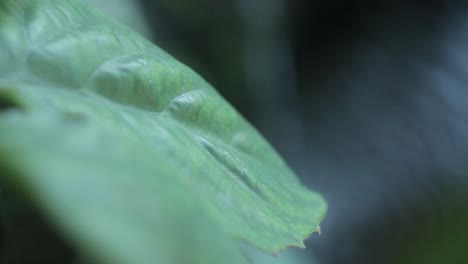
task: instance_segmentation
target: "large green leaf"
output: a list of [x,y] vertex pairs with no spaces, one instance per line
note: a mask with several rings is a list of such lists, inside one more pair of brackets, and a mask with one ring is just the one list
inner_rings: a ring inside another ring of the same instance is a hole
[[0,154],[1,181],[17,189],[33,203],[79,251],[100,263],[242,263],[246,261],[238,247],[241,240],[267,251],[275,252],[289,245],[303,247],[302,240],[317,229],[327,207],[321,196],[305,189],[268,143],[203,79],[146,40],[77,0],[8,0],[0,2]]

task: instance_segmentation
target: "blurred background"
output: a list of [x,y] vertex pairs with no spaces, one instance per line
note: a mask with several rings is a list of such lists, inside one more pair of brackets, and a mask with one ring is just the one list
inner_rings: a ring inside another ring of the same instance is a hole
[[308,186],[324,195],[329,204],[329,211],[323,222],[321,236],[314,235],[307,240],[307,254],[315,256],[321,264],[360,263],[468,263],[468,3],[464,1],[378,1],[353,0],[343,1],[271,0],[202,0],[194,1],[172,0],[98,0],[92,2],[115,18],[142,34],[204,77],[269,140]]

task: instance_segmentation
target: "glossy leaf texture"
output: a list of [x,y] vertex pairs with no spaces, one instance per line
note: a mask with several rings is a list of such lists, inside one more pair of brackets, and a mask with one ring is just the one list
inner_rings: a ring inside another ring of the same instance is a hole
[[272,148],[209,84],[191,70],[142,37],[79,0],[7,0],[0,3],[0,165],[2,182],[17,189],[33,203],[79,251],[99,263],[247,263],[238,246],[243,241],[266,251],[275,252],[289,245],[303,247],[302,240],[316,230],[326,210],[326,204],[320,195],[306,189]]

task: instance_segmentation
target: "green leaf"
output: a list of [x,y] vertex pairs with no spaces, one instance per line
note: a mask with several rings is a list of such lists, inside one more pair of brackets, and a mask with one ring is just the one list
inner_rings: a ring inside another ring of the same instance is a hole
[[192,71],[146,40],[78,0],[7,0],[0,3],[0,153],[1,181],[21,191],[79,251],[100,263],[246,263],[238,245],[242,240],[266,251],[275,252],[289,245],[303,247],[302,240],[316,231],[327,207],[321,196],[306,189],[264,139],[208,84]]
[[106,14],[128,27],[142,35],[149,38],[153,36],[141,9],[143,8],[140,5],[140,1],[136,0],[87,0],[91,5],[96,7],[101,10]]

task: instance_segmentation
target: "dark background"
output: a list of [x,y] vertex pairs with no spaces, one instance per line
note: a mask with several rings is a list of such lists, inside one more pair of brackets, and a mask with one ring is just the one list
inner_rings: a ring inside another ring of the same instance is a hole
[[324,263],[468,263],[468,193],[466,188],[468,180],[468,5],[462,1],[367,1],[247,0],[227,1],[205,0],[195,1],[160,0],[140,2],[154,42],[202,75],[232,104],[267,137],[307,185],[325,196],[329,204],[329,211],[323,223],[321,237],[315,235],[307,241],[308,251]]

